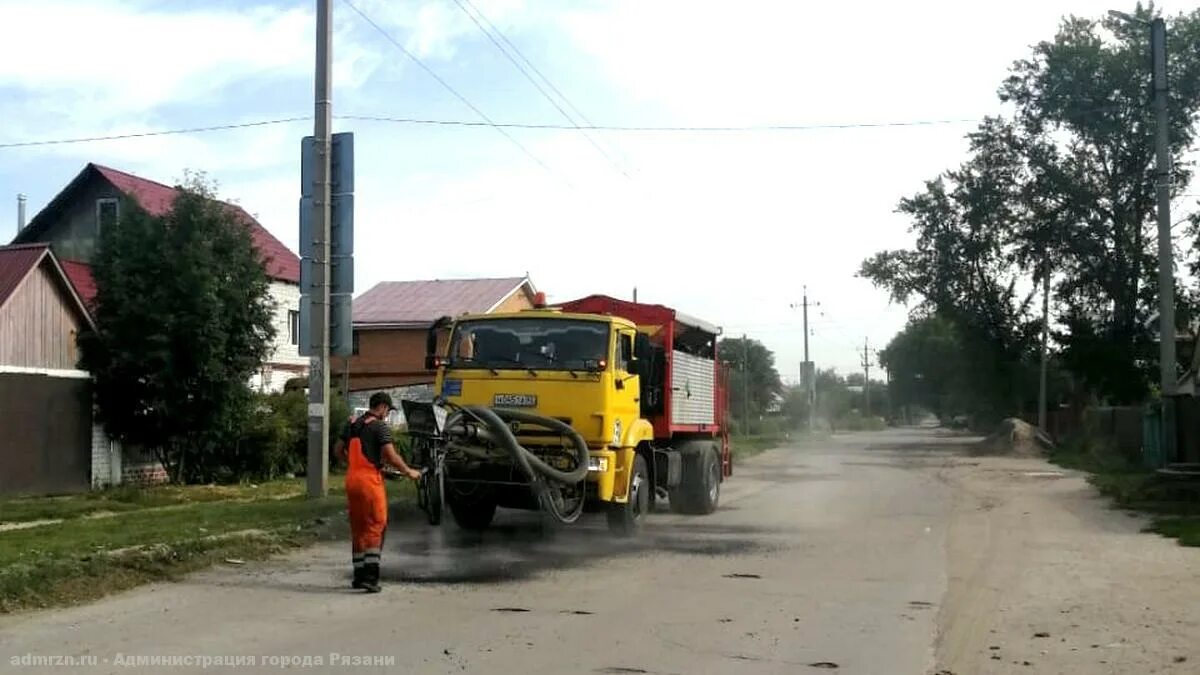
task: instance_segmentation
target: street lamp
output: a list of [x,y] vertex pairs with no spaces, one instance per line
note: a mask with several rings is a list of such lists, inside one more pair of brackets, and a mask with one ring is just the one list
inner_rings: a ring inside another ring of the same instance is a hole
[[1166,32],[1165,19],[1158,17],[1148,21],[1119,11],[1110,10],[1108,15],[1128,23],[1149,28],[1152,60],[1153,101],[1156,119],[1156,162],[1155,181],[1157,208],[1158,234],[1160,341],[1160,369],[1162,400],[1163,446],[1164,456],[1171,457],[1175,448],[1174,420],[1169,398],[1176,393],[1175,309],[1170,210],[1171,164],[1168,133],[1168,105]]

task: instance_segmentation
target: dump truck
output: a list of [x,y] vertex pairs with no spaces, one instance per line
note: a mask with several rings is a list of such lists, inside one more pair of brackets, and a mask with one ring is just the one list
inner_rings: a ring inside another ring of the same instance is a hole
[[436,369],[435,399],[431,405],[404,401],[415,463],[425,469],[420,498],[433,522],[438,521],[443,503],[461,528],[476,530],[488,528],[498,507],[539,510],[556,524],[575,522],[584,511],[605,511],[611,531],[631,534],[663,498],[676,513],[707,514],[718,508],[722,482],[733,473],[727,430],[727,373],[720,363],[717,344],[720,327],[661,305],[639,304],[597,294],[548,308],[540,294],[533,309],[509,313],[444,317],[429,328],[427,366]]

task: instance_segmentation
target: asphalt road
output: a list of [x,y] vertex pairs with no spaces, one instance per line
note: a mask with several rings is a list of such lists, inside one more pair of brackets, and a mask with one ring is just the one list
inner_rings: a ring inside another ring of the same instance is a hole
[[[146,672],[232,671],[213,664],[242,656],[240,672],[275,671],[284,660],[324,672],[505,673],[773,673],[833,670],[843,673],[924,673],[933,668],[937,605],[945,590],[946,485],[929,472],[904,469],[920,456],[939,452],[929,430],[838,437],[812,446],[773,450],[742,464],[724,487],[719,512],[702,518],[655,513],[635,540],[612,539],[599,516],[547,540],[527,513],[503,512],[494,528],[481,536],[462,533],[451,524],[434,529],[412,516],[393,523],[385,545],[385,592],[371,596],[348,590],[348,551],[332,544],[302,551],[274,562],[212,570],[176,583],[153,585],[82,607],[17,617],[0,624],[0,671],[44,672],[12,661],[12,656],[87,655],[99,660],[82,672],[132,672],[139,658],[167,655],[194,657],[170,667],[144,660]],[[390,667],[351,665],[334,654],[392,658]]]

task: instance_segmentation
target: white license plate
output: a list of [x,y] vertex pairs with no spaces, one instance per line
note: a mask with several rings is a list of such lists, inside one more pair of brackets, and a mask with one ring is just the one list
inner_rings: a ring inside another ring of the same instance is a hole
[[495,394],[493,398],[493,407],[536,407],[537,403],[537,399],[536,395],[526,394]]

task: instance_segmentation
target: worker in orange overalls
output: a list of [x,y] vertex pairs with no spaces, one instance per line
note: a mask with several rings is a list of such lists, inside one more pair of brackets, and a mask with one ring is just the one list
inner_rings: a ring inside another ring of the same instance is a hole
[[420,479],[421,473],[409,467],[395,449],[387,417],[395,408],[390,396],[382,391],[371,395],[368,412],[347,424],[336,446],[337,453],[348,463],[345,483],[352,537],[353,588],[375,593],[380,591],[380,568],[381,550],[387,523],[388,505],[382,470],[387,464],[412,480]]

